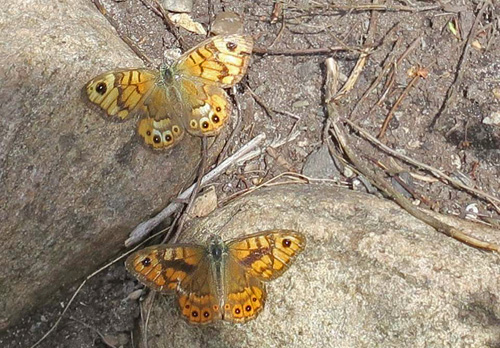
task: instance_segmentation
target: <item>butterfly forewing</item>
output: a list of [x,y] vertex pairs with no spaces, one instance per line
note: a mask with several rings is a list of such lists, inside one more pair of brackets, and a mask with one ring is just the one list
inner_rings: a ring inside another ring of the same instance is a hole
[[304,236],[298,232],[286,230],[272,230],[251,235],[235,240],[228,244],[229,254],[245,269],[247,273],[263,281],[270,281],[280,276],[289,266],[294,259],[305,247],[306,240]]
[[201,43],[181,56],[173,69],[188,79],[200,79],[207,83],[213,83],[223,88],[227,88],[232,86],[239,82],[245,74],[249,63],[253,47],[253,40],[251,36],[234,34],[236,35],[216,36]]
[[132,114],[141,106],[152,90],[159,76],[158,72],[146,69],[119,69],[101,74],[87,83],[85,88],[89,100],[101,108],[108,116],[120,119],[124,119]]
[[163,292],[170,292],[176,290],[179,284],[198,269],[200,265],[206,258],[206,254],[204,250],[201,246],[188,244],[179,244],[174,246],[158,245],[142,249],[134,253],[128,257],[125,264],[128,271],[135,275],[140,282],[156,291]]

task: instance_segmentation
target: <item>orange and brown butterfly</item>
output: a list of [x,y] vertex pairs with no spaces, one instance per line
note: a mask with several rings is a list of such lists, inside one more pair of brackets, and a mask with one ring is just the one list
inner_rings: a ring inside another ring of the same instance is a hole
[[177,144],[182,138],[186,129],[191,135],[202,136],[216,136],[229,119],[232,107],[224,88],[229,88],[239,82],[246,73],[253,46],[252,36],[242,35],[223,35],[210,38],[188,51],[169,67],[163,66],[157,71],[143,68],[119,69],[101,74],[87,83],[84,89],[89,101],[103,109],[106,115],[114,119],[123,120],[136,115],[141,116],[138,126],[138,132],[147,144],[156,149],[167,149]]
[[220,320],[224,320],[237,323],[243,323],[254,318],[263,310],[266,299],[265,282],[275,279],[285,272],[296,257],[305,248],[306,242],[305,236],[298,232],[287,230],[269,230],[224,242],[217,236],[212,237],[208,246],[189,244],[157,245],[145,248],[130,255],[126,262],[126,268],[142,283],[156,291],[163,293],[176,293],[181,314],[190,324],[205,324]]

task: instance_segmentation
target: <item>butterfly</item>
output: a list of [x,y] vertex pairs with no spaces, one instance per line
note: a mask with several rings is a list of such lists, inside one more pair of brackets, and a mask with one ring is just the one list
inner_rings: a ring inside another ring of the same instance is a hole
[[183,54],[170,67],[162,66],[158,71],[142,68],[113,70],[99,75],[87,83],[84,90],[89,101],[104,110],[106,115],[113,119],[124,120],[136,115],[141,116],[137,129],[140,136],[144,139],[145,143],[155,149],[167,149],[176,145],[183,138],[185,131],[196,136],[213,136],[218,134],[224,125],[228,123],[232,106],[224,89],[233,86],[243,78],[247,70],[253,46],[252,37],[243,35],[223,35],[210,38]]
[[298,254],[305,248],[306,240],[304,235],[290,230],[269,230],[229,241],[224,243],[219,236],[211,236],[209,246],[192,244],[154,245],[138,251],[129,256],[125,263],[127,270],[141,282],[156,291],[163,293],[176,293],[181,314],[190,324],[205,324],[220,320],[224,320],[237,323],[243,323],[254,318],[263,310],[266,297],[265,282],[275,279],[285,272]]

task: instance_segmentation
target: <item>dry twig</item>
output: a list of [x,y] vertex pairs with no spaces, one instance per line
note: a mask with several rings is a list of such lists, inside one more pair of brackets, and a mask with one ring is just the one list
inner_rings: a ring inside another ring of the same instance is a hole
[[399,158],[415,166],[430,172],[436,177],[449,183],[456,187],[464,190],[476,196],[486,200],[494,206],[496,210],[500,213],[500,199],[482,191],[468,186],[462,183],[462,182],[447,175],[438,169],[413,159],[394,150],[380,142],[366,131],[349,120],[345,119],[344,122],[348,123],[351,127],[357,131],[360,135],[374,144],[384,151],[395,157]]
[[168,15],[167,11],[166,11],[158,0],[152,0],[152,1],[156,7],[154,12],[159,15],[162,19],[164,23],[168,28],[169,30],[174,36],[179,43],[180,46],[183,52],[187,51],[189,49],[188,48],[185,43],[183,38],[180,34],[178,29],[172,21]]
[[[342,51],[346,49],[344,46],[333,46],[331,47],[323,48],[301,49],[271,49],[258,47],[254,47],[252,52],[256,54],[267,55],[320,55],[327,54],[338,51]],[[355,50],[357,49],[352,49]]]
[[[144,238],[149,232],[183,205],[181,203],[173,201],[170,204],[154,217],[140,224],[131,232],[129,237],[125,242],[125,246],[129,247],[129,246],[133,245]],[[235,163],[254,148],[260,145],[265,138],[265,134],[260,134],[253,139],[230,157],[225,160],[218,166],[210,172],[205,175],[201,180],[201,185],[205,185],[212,180],[227,170],[231,165]],[[189,198],[194,189],[195,185],[194,183],[193,185],[179,195],[177,199],[181,201]]]
[[[500,246],[493,243],[485,242],[468,235],[456,228],[444,223],[416,207],[375,173],[369,170],[365,166],[354,152],[350,148],[347,141],[347,137],[343,129],[337,125],[341,122],[336,104],[328,102],[327,107],[328,113],[332,126],[331,131],[337,140],[342,149],[352,164],[375,186],[380,190],[388,197],[392,199],[410,214],[433,227],[438,231],[469,245],[486,250],[495,251],[500,252]],[[339,77],[334,76],[329,76],[326,81],[333,81]],[[332,96],[337,92],[335,90],[328,92]],[[332,74],[335,72],[327,69],[327,74]],[[326,86],[326,90],[330,89],[331,86]],[[352,121],[346,120],[350,125]]]

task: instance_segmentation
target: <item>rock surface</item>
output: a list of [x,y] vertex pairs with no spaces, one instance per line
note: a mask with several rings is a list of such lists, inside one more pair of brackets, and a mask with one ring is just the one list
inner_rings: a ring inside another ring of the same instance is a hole
[[74,0],[51,2],[37,1],[17,1],[2,5],[2,41],[0,45],[1,77],[0,102],[2,113],[0,120],[0,262],[0,329],[10,325],[32,308],[47,301],[56,290],[66,289],[77,280],[87,275],[118,252],[131,229],[154,212],[164,207],[169,201],[195,174],[200,152],[200,140],[189,136],[170,153],[155,153],[143,145],[135,132],[135,121],[116,123],[107,121],[94,109],[89,108],[82,98],[82,88],[86,82],[98,74],[110,69],[144,66],[91,3]]
[[[436,231],[403,211],[396,204],[368,195],[324,185],[287,185],[260,190],[233,203],[200,221],[180,238],[186,241],[204,241],[212,233],[221,234],[225,240],[251,233],[273,228],[286,228],[300,231],[307,235],[307,247],[287,272],[267,285],[268,298],[264,311],[254,320],[242,325],[226,323],[200,327],[191,326],[180,318],[174,296],[158,296],[150,316],[148,329],[149,347],[348,347],[381,346],[387,347],[462,346],[478,347],[497,346],[500,342],[500,260],[497,254],[484,252],[467,246]],[[486,240],[499,243],[500,231],[457,219],[445,218],[444,220]]]

